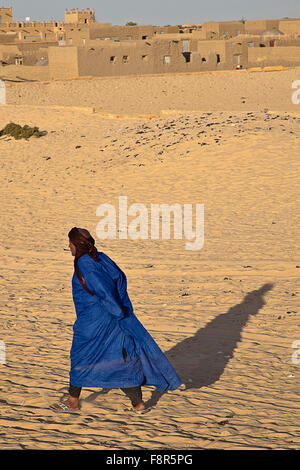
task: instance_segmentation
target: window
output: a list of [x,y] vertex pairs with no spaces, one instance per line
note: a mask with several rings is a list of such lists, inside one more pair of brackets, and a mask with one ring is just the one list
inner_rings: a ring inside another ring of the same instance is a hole
[[69,43],[71,46],[72,42],[72,38],[69,39]]
[[145,61],[148,59],[148,55],[142,55],[142,60]]
[[146,36],[142,36],[142,40],[145,40],[149,37]]
[[24,36],[24,40],[30,39],[34,39],[39,38],[41,37],[36,35],[34,36]]
[[206,58],[204,57],[202,57],[202,62],[206,62]]
[[217,63],[220,63],[221,62],[220,55],[221,54],[216,54]]
[[86,40],[87,39],[83,38],[83,44],[86,45]]
[[189,50],[189,40],[183,40],[183,52],[188,52]]
[[126,39],[127,40],[131,40],[131,36],[126,36],[125,40]]
[[123,64],[124,63],[128,63],[128,56],[126,55],[124,55],[122,59]]
[[254,47],[254,43],[253,42],[249,42],[248,45],[248,47]]
[[191,58],[191,52],[184,52],[182,53],[185,59],[185,60],[187,63],[190,62]]
[[110,63],[115,63],[116,59],[116,57],[115,56],[111,56],[110,59]]
[[164,64],[170,64],[171,62],[171,57],[169,56],[164,56]]
[[236,65],[240,64],[240,59],[241,55],[239,54],[235,54],[233,57],[233,63]]

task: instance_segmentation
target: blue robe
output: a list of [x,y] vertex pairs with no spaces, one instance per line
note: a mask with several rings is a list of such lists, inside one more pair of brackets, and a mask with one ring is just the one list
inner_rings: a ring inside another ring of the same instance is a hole
[[70,355],[71,360],[70,383],[75,386],[82,387],[125,388],[142,385],[149,386],[155,386],[160,392],[177,389],[182,382],[164,354],[151,336],[134,314],[132,305],[127,292],[127,280],[123,271],[104,252],[98,252],[98,263],[87,254],[82,255],[78,260],[78,267],[85,281],[87,288],[96,295],[90,295],[82,286],[76,274],[73,275],[72,284],[73,297],[77,318],[73,327],[73,340]]

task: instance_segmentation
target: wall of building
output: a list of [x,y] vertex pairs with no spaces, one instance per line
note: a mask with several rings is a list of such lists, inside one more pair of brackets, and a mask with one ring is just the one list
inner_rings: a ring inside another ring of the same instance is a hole
[[275,39],[275,46],[281,47],[282,46],[286,47],[289,46],[296,46],[300,47],[300,37],[297,39],[288,38],[280,39]]
[[193,36],[189,33],[171,33],[173,34],[167,33],[169,34],[164,34],[160,37],[156,36],[153,38],[156,40],[160,39],[165,40],[171,40],[180,43],[179,48],[182,52],[197,52],[198,50],[198,38],[197,36]]
[[[201,31],[197,31],[197,36],[202,39],[206,40],[213,39],[219,39],[219,22],[207,22],[202,25]],[[195,34],[196,32],[192,33]]]
[[41,59],[48,59],[48,51],[49,47],[54,46],[55,43],[48,42],[50,43],[44,43],[31,45],[26,43],[21,44],[17,44],[17,46],[19,51],[19,55],[23,58],[23,65],[30,66],[34,65]]
[[214,54],[216,57],[216,53],[220,55],[221,62],[225,62],[226,61],[225,50],[226,48],[225,41],[219,40],[210,41],[208,40],[201,40],[197,41],[197,50],[200,54],[202,58],[207,60],[210,54]]
[[0,60],[3,61],[8,64],[14,64],[16,60],[14,60],[17,55],[20,55],[20,52],[18,46],[11,44],[10,45],[6,44],[1,44],[0,47]]
[[130,40],[134,41],[139,40],[147,40],[157,35],[178,32],[178,27],[155,27],[150,25],[132,26],[113,26],[110,24],[95,24],[90,26],[86,25],[78,25],[71,28],[65,28],[65,36],[66,44],[78,46],[87,45],[95,45],[95,41],[99,40],[120,41]]
[[[6,80],[10,79],[15,80],[17,75],[21,75],[23,80],[34,80],[49,81],[49,74],[47,66],[22,66],[20,71],[20,65],[6,65],[2,67],[0,63],[0,75],[5,77]],[[7,102],[9,105],[9,96]]]
[[257,47],[248,49],[248,66],[250,67],[279,65],[286,66],[291,66],[300,65],[300,47],[294,46],[290,46],[288,47]]
[[276,28],[274,29],[279,29],[279,20],[274,19],[276,20],[253,20],[245,21],[245,31],[249,34],[253,34],[255,35],[260,34],[266,30]]
[[95,9],[91,10],[88,8],[79,10],[78,8],[76,9],[68,10],[67,8],[65,11],[65,23],[77,24],[80,23],[85,23],[87,24],[96,22],[95,21]]
[[[50,75],[51,79],[62,78],[68,78],[82,76],[118,76],[135,74],[180,73],[228,69],[228,67],[224,61],[218,65],[216,51],[213,47],[208,48],[204,51],[193,51],[185,55],[182,50],[182,43],[179,41],[159,39],[153,39],[149,45],[144,41],[114,43],[114,42],[103,41],[95,47],[73,47],[50,48],[49,53],[49,57]],[[72,50],[77,51],[78,63],[78,68],[71,68],[72,60],[76,60],[76,55],[69,55]],[[220,53],[225,57],[224,47],[220,43]],[[56,49],[59,49],[59,54],[56,54]],[[229,47],[235,48],[234,44]]]
[[91,48],[78,47],[78,68],[80,76],[87,76],[91,75],[96,76],[103,76],[124,75],[146,73],[152,73],[153,69],[153,61],[152,48],[149,49],[144,43],[140,44],[135,43],[125,44],[120,42],[120,43],[105,44],[102,46]]
[[48,51],[49,71],[50,79],[73,78],[79,76],[78,69],[78,47],[67,47],[49,47]]
[[121,41],[129,39],[134,40],[142,40],[145,35],[145,39],[153,36],[153,28],[151,25],[135,26],[119,26],[101,27],[94,25],[90,30],[90,39],[98,39],[96,38],[102,39],[106,38],[113,39],[117,39]]
[[293,20],[283,20],[279,21],[279,25],[278,29],[282,32],[286,34],[296,34],[300,35],[300,19],[297,19]]
[[231,22],[207,22],[202,25],[202,29],[199,31],[194,31],[193,33],[198,35],[200,39],[211,40],[215,40],[224,39],[237,36],[239,34],[243,34],[245,30],[245,24],[241,21],[235,21]]
[[13,12],[12,7],[8,8],[5,8],[1,7],[0,10],[0,25],[5,24],[9,24],[13,22]]
[[38,60],[43,58],[46,59],[48,58],[48,50],[49,46],[53,46],[55,43],[30,44],[22,43],[14,44],[0,44],[0,59],[8,64],[15,64],[16,57],[22,59],[23,65],[32,66],[36,64]]
[[44,28],[25,27],[21,29],[23,30],[17,32],[18,38],[19,41],[38,42],[43,42],[56,41],[57,39],[57,35],[54,31],[49,28],[44,27]]
[[195,30],[191,33],[202,39],[214,40],[223,39],[236,36],[240,34],[259,35],[266,30],[273,29],[278,29],[285,34],[292,34],[290,35],[300,34],[300,18],[296,18],[292,19],[286,19],[280,20],[276,19],[272,20],[259,20],[227,22],[207,22],[203,24],[201,30]]
[[[183,52],[183,47],[181,41],[165,39],[160,38],[152,41],[153,43],[153,73],[179,73],[194,72],[204,70],[201,61],[201,56],[198,51],[190,52],[185,56]],[[170,58],[167,61],[166,58]]]
[[47,42],[57,41],[57,38],[59,34],[59,28],[52,25],[45,23],[41,23],[23,22],[21,23],[15,23],[11,25],[3,26],[0,25],[0,32],[1,34],[0,43],[5,40],[4,34],[6,33],[7,35],[11,33],[15,34],[15,41],[40,42],[42,41]]
[[[241,65],[245,69],[248,65],[248,42],[244,41],[240,42],[236,40],[230,40],[226,41],[222,40],[198,40],[198,51],[201,55],[201,60],[205,59],[208,60],[210,70],[230,70],[236,68],[237,65]],[[236,63],[234,56],[239,56],[239,57]]]
[[239,34],[243,34],[245,30],[245,26],[243,22],[241,21],[238,21],[234,22],[221,22],[219,25],[219,38],[222,39],[226,39],[231,37],[235,37]]
[[244,41],[241,42],[237,41],[225,41],[226,57],[226,69],[235,69],[238,65],[245,69],[248,68],[248,52],[251,48],[248,47],[248,42]]
[[1,44],[10,43],[14,43],[17,38],[18,38],[17,33],[0,33],[0,46]]

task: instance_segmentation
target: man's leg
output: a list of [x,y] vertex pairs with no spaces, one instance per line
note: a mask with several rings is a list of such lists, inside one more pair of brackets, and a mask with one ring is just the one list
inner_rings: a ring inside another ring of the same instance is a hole
[[142,397],[142,393],[141,386],[136,386],[138,387],[122,388],[121,389],[126,396],[131,400],[132,406],[138,410],[141,410],[145,408],[144,401],[143,403]]
[[81,387],[77,387],[73,386],[70,383],[69,390],[69,397],[65,400],[61,402],[52,404],[50,408],[60,411],[63,409],[64,411],[66,406],[70,411],[75,410],[79,410],[79,398],[81,390]]
[[70,396],[75,398],[79,398],[81,391],[81,387],[77,387],[70,384],[69,388],[69,392]]

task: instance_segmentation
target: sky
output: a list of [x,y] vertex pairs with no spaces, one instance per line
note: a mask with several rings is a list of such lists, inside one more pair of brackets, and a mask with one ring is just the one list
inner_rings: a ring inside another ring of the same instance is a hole
[[275,19],[287,17],[293,18],[300,17],[300,0],[212,0],[206,1],[198,0],[110,0],[106,2],[98,0],[1,0],[1,7],[13,7],[13,17],[15,21],[25,21],[25,17],[30,17],[31,21],[54,20],[63,21],[65,8],[85,8],[95,9],[97,22],[107,22],[116,25],[124,25],[128,21],[134,21],[139,24],[164,25],[192,24],[203,23],[207,21],[225,21],[245,19],[249,20],[264,19]]

